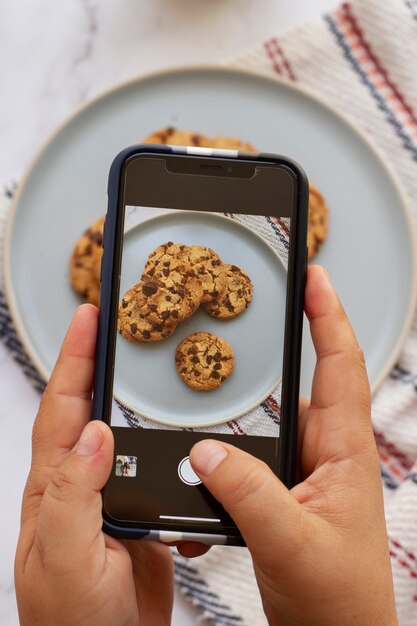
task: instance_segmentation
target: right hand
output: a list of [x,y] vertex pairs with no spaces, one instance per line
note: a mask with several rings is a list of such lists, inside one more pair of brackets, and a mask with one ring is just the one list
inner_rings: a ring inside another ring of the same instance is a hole
[[302,482],[289,491],[264,463],[230,445],[218,441],[204,440],[193,447],[190,457],[192,465],[206,486],[222,504],[237,524],[251,553],[266,615],[271,626],[342,626],[356,624],[363,626],[394,626],[397,622],[384,513],[378,457],[372,431],[370,412],[370,391],[363,356],[344,311],[324,271],[319,267],[311,267],[308,272],[305,305],[317,357],[310,404],[302,409],[299,422],[300,457]]

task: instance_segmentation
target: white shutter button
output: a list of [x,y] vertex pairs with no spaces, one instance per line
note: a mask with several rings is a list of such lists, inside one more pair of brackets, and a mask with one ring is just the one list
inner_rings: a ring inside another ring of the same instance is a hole
[[178,468],[178,474],[181,480],[186,484],[190,486],[195,486],[202,483],[199,477],[194,471],[192,467],[188,456],[180,461]]

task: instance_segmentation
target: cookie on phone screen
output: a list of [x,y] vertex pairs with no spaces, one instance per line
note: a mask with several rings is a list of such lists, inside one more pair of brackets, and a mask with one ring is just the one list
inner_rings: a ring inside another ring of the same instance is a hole
[[208,303],[204,304],[204,310],[211,316],[220,319],[231,319],[244,312],[248,307],[252,299],[253,291],[253,286],[250,278],[242,269],[234,265],[226,264],[224,266],[227,276],[227,285],[225,290],[219,297]]
[[186,385],[197,391],[211,391],[219,387],[232,373],[234,366],[234,359],[233,350],[226,340],[216,335],[206,332],[195,332],[184,338],[177,347],[175,357],[176,368],[181,378]]
[[155,281],[166,287],[174,295],[180,295],[182,299],[182,308],[179,312],[180,317],[179,321],[183,321],[192,315],[199,308],[203,295],[203,289],[202,284],[193,269],[187,257],[183,252],[186,247],[181,244],[175,244],[170,241],[157,247],[149,256],[142,275],[142,281],[146,282]]
[[140,343],[156,342],[161,341],[172,334],[180,320],[180,312],[183,306],[183,300],[182,296],[172,294],[169,290],[158,284],[150,282],[146,283],[141,282],[130,289],[125,293],[119,305],[118,320],[118,330],[128,341],[136,341]]

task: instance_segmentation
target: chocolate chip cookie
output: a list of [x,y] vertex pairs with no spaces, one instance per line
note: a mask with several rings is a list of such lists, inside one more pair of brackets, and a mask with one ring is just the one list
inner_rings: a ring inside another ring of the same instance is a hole
[[226,289],[227,283],[227,275],[225,267],[219,255],[210,248],[203,246],[185,246],[181,253],[186,258],[201,284],[202,288],[202,303],[212,302],[223,294]]
[[310,184],[309,214],[308,215],[308,234],[307,238],[308,248],[308,258],[310,260],[316,255],[327,235],[328,229],[328,210],[324,198],[312,184]]
[[180,131],[173,127],[166,127],[155,132],[145,138],[142,143],[156,144],[190,146],[237,150],[244,151],[256,152],[257,150],[253,145],[243,142],[239,139],[235,138],[222,136],[208,137],[201,133],[189,131]]
[[87,229],[75,245],[70,261],[70,282],[75,291],[79,293],[89,302],[98,306],[100,294],[100,270],[102,254],[102,242],[104,221],[104,217],[101,217]]
[[[200,133],[196,133],[189,131],[179,131],[173,127],[168,127],[155,132],[144,139],[143,143],[151,143],[171,145],[186,145],[236,150],[252,152],[260,152],[257,148],[249,143],[243,142],[239,139],[226,136],[222,136],[208,137]],[[310,195],[308,229],[308,256],[310,261],[315,256],[327,236],[328,230],[328,210],[324,198],[317,190],[314,185],[310,184]]]
[[219,387],[232,373],[234,366],[234,357],[232,348],[223,338],[207,332],[195,332],[184,338],[177,347],[175,358],[176,368],[184,383],[193,389],[199,391],[210,391]]
[[199,307],[203,296],[203,286],[188,260],[187,256],[183,253],[186,247],[184,245],[168,242],[157,247],[149,256],[142,275],[142,281],[147,282],[151,281],[156,282],[164,286],[174,295],[180,295],[183,300],[182,310],[179,312],[180,316],[180,321],[184,320],[191,316]]
[[126,339],[140,343],[161,341],[173,333],[180,320],[180,314],[183,304],[183,298],[177,294],[173,294],[167,289],[159,284],[152,282],[141,282],[130,289],[125,293],[119,305],[118,322],[118,330]]
[[233,318],[242,313],[246,310],[252,300],[253,286],[249,276],[240,268],[234,265],[224,264],[227,276],[227,283],[226,290],[217,298],[210,302],[204,304],[205,311],[211,316],[220,319],[228,319]]

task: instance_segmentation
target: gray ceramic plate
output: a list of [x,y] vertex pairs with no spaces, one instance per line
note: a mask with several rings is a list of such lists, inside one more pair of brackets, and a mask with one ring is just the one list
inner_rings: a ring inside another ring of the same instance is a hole
[[[283,336],[285,315],[286,271],[283,263],[269,245],[250,229],[221,215],[172,211],[168,213],[143,222],[128,232],[125,237],[120,295],[138,281],[138,267],[144,267],[149,252],[162,243],[171,240],[189,245],[204,245],[215,249],[225,263],[236,264],[248,273],[254,286],[254,298],[245,313],[229,321],[214,319],[201,310],[177,327],[175,333],[162,342],[143,344],[131,343],[118,334],[117,340],[115,374],[115,395],[125,406],[146,417],[176,426],[208,426],[236,418],[254,408],[272,392],[280,381],[282,373]],[[176,346],[188,334],[200,331],[211,332],[225,338],[234,350],[235,366],[233,374],[221,387],[210,393],[197,392],[184,385],[177,372],[174,361]],[[268,334],[259,330],[269,328]]]
[[[68,285],[68,260],[74,243],[86,226],[105,211],[108,168],[115,154],[154,130],[167,125],[214,134],[240,137],[267,151],[289,154],[304,166],[310,178],[324,195],[330,208],[330,233],[316,260],[326,266],[352,321],[366,356],[370,378],[374,388],[393,365],[410,324],[416,298],[415,253],[410,214],[401,191],[391,171],[365,137],[342,116],[308,93],[282,81],[240,71],[218,68],[188,68],[145,77],[111,91],[80,110],[51,138],[32,164],[24,180],[9,219],[5,250],[6,290],[13,317],[21,337],[34,362],[46,377],[51,370],[67,326],[79,301]],[[305,331],[302,373],[302,391],[308,395],[314,363],[314,355],[310,339]],[[267,336],[271,329],[266,326],[259,330]]]

